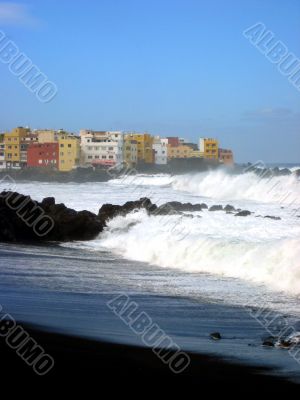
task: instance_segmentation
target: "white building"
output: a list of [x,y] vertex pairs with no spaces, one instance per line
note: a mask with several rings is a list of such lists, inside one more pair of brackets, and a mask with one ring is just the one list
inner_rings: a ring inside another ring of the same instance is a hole
[[102,131],[80,130],[81,144],[81,163],[87,165],[97,165],[112,166],[120,164],[123,162],[123,136],[121,132],[117,131]]
[[6,169],[5,152],[4,135],[1,135],[0,133],[0,170],[2,169]]
[[154,137],[154,138],[152,147],[154,151],[154,163],[157,164],[162,165],[167,164],[167,152],[168,146],[167,148],[168,143],[168,139],[162,139],[158,136]]

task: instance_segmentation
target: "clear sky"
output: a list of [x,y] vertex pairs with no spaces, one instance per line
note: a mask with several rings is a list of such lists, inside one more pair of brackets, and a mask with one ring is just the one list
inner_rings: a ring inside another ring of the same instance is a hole
[[12,2],[0,2],[0,28],[58,87],[58,94],[50,103],[42,103],[13,76],[5,64],[0,63],[0,130],[7,130],[20,125],[36,128],[62,128],[76,132],[83,128],[106,130],[128,130],[145,131],[163,136],[181,136],[195,142],[201,136],[219,138],[222,147],[234,149],[236,161],[300,162],[300,93],[241,33],[259,20],[300,59],[300,0],[100,0],[30,0]]

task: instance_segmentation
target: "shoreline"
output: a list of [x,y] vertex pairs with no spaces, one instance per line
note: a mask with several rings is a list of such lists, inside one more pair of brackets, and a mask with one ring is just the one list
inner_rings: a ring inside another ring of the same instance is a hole
[[[21,324],[34,340],[45,349],[47,353],[53,357],[55,364],[52,370],[41,378],[51,382],[65,381],[69,379],[80,378],[81,382],[94,380],[101,377],[101,385],[108,383],[112,377],[131,386],[132,379],[145,383],[152,381],[166,383],[171,383],[176,387],[185,383],[203,388],[203,386],[210,387],[215,384],[221,385],[222,388],[227,387],[243,389],[247,385],[257,385],[261,388],[270,390],[287,389],[299,389],[299,385],[281,377],[273,375],[274,370],[263,367],[255,367],[226,361],[219,357],[187,352],[191,360],[190,365],[181,374],[175,374],[148,348],[90,339],[78,336],[50,332],[44,327],[26,324]],[[14,379],[21,376],[27,379],[41,379],[21,358],[16,355],[14,350],[7,346],[4,339],[0,337],[0,349],[2,361],[1,366],[1,376],[6,380]]]

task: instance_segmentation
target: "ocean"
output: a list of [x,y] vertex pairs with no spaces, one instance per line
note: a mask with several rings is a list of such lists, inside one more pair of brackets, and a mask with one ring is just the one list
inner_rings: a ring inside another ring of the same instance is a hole
[[[150,216],[143,210],[114,218],[97,238],[86,242],[56,243],[45,245],[0,244],[0,304],[19,321],[34,323],[58,331],[123,343],[144,344],[107,306],[107,302],[119,294],[126,294],[184,349],[218,355],[227,359],[273,367],[275,372],[300,380],[300,364],[284,349],[262,347],[263,338],[271,335],[267,323],[254,317],[262,310],[270,310],[274,316],[281,316],[296,333],[300,331],[300,182],[296,175],[262,178],[252,172],[236,175],[217,170],[183,175],[142,175],[128,176],[97,183],[63,183],[17,182],[14,190],[38,200],[51,196],[55,197],[56,201],[76,210],[85,209],[96,213],[104,203],[120,204],[148,196],[154,204],[160,205],[169,201],[225,205],[229,204],[252,213],[246,217],[237,217],[229,213],[205,210],[174,215]],[[221,332],[222,340],[215,342],[208,336],[215,331]],[[263,218],[268,215],[281,219]]]

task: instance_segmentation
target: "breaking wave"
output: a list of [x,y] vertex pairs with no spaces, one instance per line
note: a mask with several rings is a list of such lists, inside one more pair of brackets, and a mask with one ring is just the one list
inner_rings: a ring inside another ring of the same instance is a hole
[[[300,295],[300,240],[293,237],[280,236],[279,231],[283,227],[279,225],[273,238],[268,238],[264,231],[266,221],[259,222],[253,216],[253,225],[244,219],[239,224],[221,231],[219,235],[215,225],[215,218],[208,212],[200,219],[175,216],[148,216],[143,210],[123,217],[118,217],[110,221],[107,229],[99,238],[102,246],[129,259],[151,263],[163,267],[180,269],[189,272],[207,273],[242,279],[256,283],[263,283],[272,289],[279,290],[295,295]],[[224,214],[223,219],[234,217]],[[220,227],[225,222],[221,220]],[[98,241],[94,245],[99,245]]]
[[271,178],[261,178],[252,172],[236,175],[231,175],[221,171],[215,171],[177,176],[173,178],[172,186],[175,190],[187,192],[196,195],[208,197],[223,200],[246,200],[257,201],[266,203],[295,204],[300,204],[300,181],[295,174],[288,176],[275,176]]

